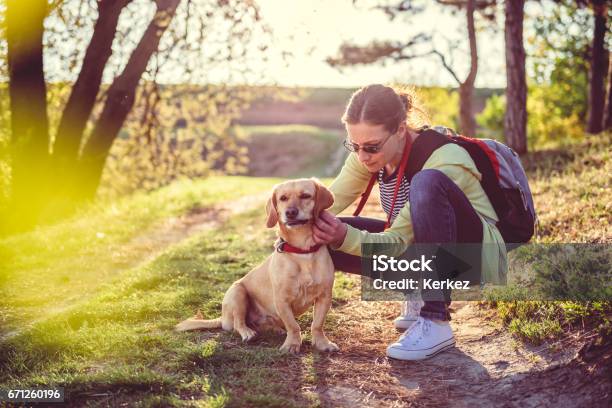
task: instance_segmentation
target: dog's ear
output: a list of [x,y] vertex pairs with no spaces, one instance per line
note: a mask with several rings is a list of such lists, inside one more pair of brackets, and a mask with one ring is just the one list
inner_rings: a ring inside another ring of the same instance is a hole
[[270,228],[274,227],[278,221],[278,217],[276,205],[276,200],[275,191],[273,191],[271,196],[268,200],[266,204],[266,208],[267,218],[266,227]]
[[313,217],[318,217],[321,211],[330,207],[331,207],[334,202],[334,198],[332,192],[328,189],[316,178],[312,178],[312,180],[315,185],[316,190],[315,199],[315,206],[313,212]]

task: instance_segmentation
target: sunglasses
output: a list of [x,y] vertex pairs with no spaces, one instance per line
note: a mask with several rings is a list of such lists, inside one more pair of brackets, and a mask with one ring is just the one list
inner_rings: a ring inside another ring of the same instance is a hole
[[370,154],[374,154],[379,153],[384,145],[396,132],[390,134],[382,141],[377,144],[373,145],[369,145],[359,146],[358,144],[354,143],[347,139],[343,143],[346,149],[352,152],[358,153],[361,149],[365,152]]

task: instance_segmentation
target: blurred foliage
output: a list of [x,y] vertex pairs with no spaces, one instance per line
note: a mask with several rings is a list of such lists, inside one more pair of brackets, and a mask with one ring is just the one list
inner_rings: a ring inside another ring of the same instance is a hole
[[505,96],[501,95],[493,95],[487,100],[483,110],[477,117],[477,124],[483,128],[479,133],[488,138],[504,141],[504,116],[506,104]]
[[10,101],[8,93],[8,84],[2,82],[0,85],[0,213],[5,208],[8,203],[10,192],[10,163],[9,159],[10,123],[10,112],[9,107]]
[[[528,149],[533,150],[556,146],[563,146],[570,145],[573,141],[584,137],[584,120],[580,118],[578,112],[572,112],[568,115],[564,113],[562,105],[557,104],[557,97],[561,83],[549,86],[530,85],[528,89],[527,108],[528,113],[527,128]],[[483,129],[481,133],[485,136],[504,141],[504,118],[506,106],[506,100],[504,95],[494,95],[487,100],[484,110],[477,117],[477,122]]]
[[[160,187],[182,177],[192,178],[205,176],[213,172],[221,172],[227,174],[244,174],[247,170],[248,160],[247,149],[243,143],[244,135],[231,126],[232,122],[251,102],[258,93],[271,91],[245,87],[201,86],[176,85],[159,88],[154,108],[145,103],[135,107],[111,149],[104,172],[98,194],[107,197],[127,194],[138,190],[149,191]],[[152,97],[155,84],[147,84],[141,88],[140,98],[146,99]]]
[[455,129],[459,129],[459,95],[457,91],[438,87],[424,87],[418,89],[418,94],[423,106],[429,117],[432,125],[441,125]]

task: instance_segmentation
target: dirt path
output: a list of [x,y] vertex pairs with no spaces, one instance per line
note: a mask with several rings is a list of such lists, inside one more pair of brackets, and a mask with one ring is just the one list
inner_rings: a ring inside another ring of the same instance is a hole
[[396,407],[403,406],[493,406],[542,407],[606,406],[611,390],[609,375],[609,361],[601,359],[600,355],[586,359],[577,352],[579,342],[560,344],[561,350],[553,353],[548,347],[530,348],[516,341],[498,325],[492,311],[480,308],[476,302],[453,302],[452,325],[457,341],[456,348],[421,362],[405,362],[387,359],[385,355],[386,346],[397,339],[399,334],[393,327],[392,322],[399,312],[398,302],[363,302],[356,299],[333,311],[339,321],[331,337],[338,342],[342,352],[332,356],[319,356],[314,362],[319,382],[315,390],[329,406],[364,406]]
[[[513,338],[498,322],[494,311],[479,306],[477,302],[452,302],[452,324],[457,343],[455,348],[422,362],[405,362],[387,359],[385,353],[387,345],[395,341],[399,335],[392,323],[399,313],[399,302],[361,302],[358,293],[346,304],[331,311],[339,321],[330,335],[342,349],[337,355],[318,355],[314,362],[318,382],[315,389],[309,390],[319,395],[325,406],[357,407],[444,406],[578,407],[607,407],[612,394],[612,351],[588,346],[583,337],[569,338],[555,344],[538,347],[529,347]],[[365,216],[384,217],[374,195],[364,210]]]
[[148,262],[154,258],[163,250],[201,231],[218,227],[231,216],[259,207],[263,208],[263,204],[270,193],[266,191],[261,193],[245,196],[235,200],[220,203],[211,207],[201,208],[196,208],[180,216],[168,218],[156,223],[123,245],[117,256],[120,263],[119,258],[125,254],[125,265],[131,267]]

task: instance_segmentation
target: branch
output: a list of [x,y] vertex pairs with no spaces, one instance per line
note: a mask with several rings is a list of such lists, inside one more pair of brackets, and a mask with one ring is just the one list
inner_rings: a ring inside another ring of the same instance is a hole
[[421,55],[413,55],[407,54],[407,51],[414,46],[430,40],[429,36],[425,34],[419,34],[406,43],[383,41],[375,41],[367,45],[363,46],[346,43],[342,44],[337,56],[327,58],[326,61],[331,67],[340,67],[361,64],[371,64],[388,58],[396,61],[409,59],[417,57]]
[[446,70],[450,73],[458,84],[461,85],[462,81],[460,80],[455,72],[446,61],[446,60],[443,54],[436,50],[434,50],[430,53],[437,55],[438,55],[441,60],[442,64]]
[[403,13],[408,13],[408,12],[416,14],[424,10],[425,7],[415,5],[412,0],[401,0],[398,4],[394,5],[378,6],[373,7],[373,9],[383,11],[388,16],[390,20],[394,20],[397,16]]
[[474,21],[474,14],[475,0],[468,0],[467,5],[467,22],[468,32],[470,51],[470,70],[468,76],[463,83],[473,85],[477,74],[478,64],[478,56],[477,49],[475,28]]

